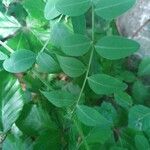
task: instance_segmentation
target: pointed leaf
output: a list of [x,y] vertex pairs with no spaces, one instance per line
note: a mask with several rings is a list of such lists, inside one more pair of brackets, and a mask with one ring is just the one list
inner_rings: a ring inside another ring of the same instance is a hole
[[66,107],[71,105],[76,101],[76,97],[70,93],[66,91],[61,91],[57,90],[59,91],[44,92],[41,93],[51,102],[51,103],[57,107]]
[[139,49],[139,44],[136,42],[132,40],[117,36],[107,36],[99,40],[95,47],[96,47],[96,51],[97,51],[99,55],[107,59],[114,60],[124,58],[128,56],[129,56],[135,52]]
[[78,16],[83,14],[90,8],[91,4],[90,0],[81,0],[83,1],[79,0],[60,0],[56,3],[56,7],[59,12],[65,15],[72,16]]
[[65,73],[69,76],[72,77],[78,77],[80,76],[86,71],[85,66],[82,62],[75,58],[70,57],[66,57],[58,56],[58,60],[60,64],[60,66],[64,72]]
[[95,93],[100,94],[110,94],[114,93],[118,91],[124,91],[127,87],[127,85],[121,81],[115,78],[105,74],[98,74],[91,76],[88,78],[88,82],[90,87]]
[[17,51],[12,54],[11,54],[10,58],[6,59],[3,64],[4,69],[9,72],[14,73],[19,73],[24,72],[31,68],[33,64],[34,64],[36,60],[36,56],[35,53],[31,52],[33,51],[25,50],[19,50],[21,51]]
[[90,47],[90,39],[85,36],[78,34],[73,34],[75,35],[68,36],[65,38],[64,39],[62,43],[62,51],[66,54],[72,56],[81,56],[88,52],[88,51]]

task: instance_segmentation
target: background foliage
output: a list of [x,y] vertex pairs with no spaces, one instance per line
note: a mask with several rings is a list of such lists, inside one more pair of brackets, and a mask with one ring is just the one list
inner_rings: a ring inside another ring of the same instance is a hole
[[133,7],[135,0],[67,0],[1,0],[0,3],[0,103],[0,129],[1,145],[4,150],[28,150],[32,149],[41,150],[47,150],[51,149],[56,150],[65,149],[74,150],[78,149],[83,150],[92,150],[96,149],[101,150],[146,150],[150,149],[150,107],[149,98],[150,94],[149,83],[150,67],[150,57],[142,58],[142,59],[135,55],[140,46],[136,41],[119,36],[115,22],[116,18]]

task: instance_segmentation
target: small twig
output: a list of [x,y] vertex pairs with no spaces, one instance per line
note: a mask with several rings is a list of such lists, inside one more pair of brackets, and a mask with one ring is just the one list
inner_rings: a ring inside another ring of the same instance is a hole
[[131,37],[132,38],[133,38],[138,35],[141,30],[150,22],[150,19],[149,19],[145,21],[142,26],[140,26],[137,30]]
[[63,14],[59,17],[58,22],[60,22],[63,16]]
[[43,47],[40,52],[44,52],[44,51],[47,47],[48,43],[49,45],[50,38],[48,38],[48,39],[45,43]]
[[13,49],[8,46],[4,41],[3,43],[0,39],[0,45],[1,45],[11,53],[15,52],[14,51]]

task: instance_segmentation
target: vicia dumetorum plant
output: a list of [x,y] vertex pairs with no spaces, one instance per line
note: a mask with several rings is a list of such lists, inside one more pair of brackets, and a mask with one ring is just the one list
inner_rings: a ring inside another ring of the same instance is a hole
[[0,45],[0,113],[0,133],[2,149],[7,150],[96,150],[146,150],[150,149],[150,107],[149,98],[150,94],[148,77],[150,74],[150,57],[140,59],[135,55],[140,46],[137,42],[129,38],[119,35],[116,24],[116,19],[134,6],[136,0],[35,0],[22,0],[18,1],[14,0],[2,0],[0,3]]

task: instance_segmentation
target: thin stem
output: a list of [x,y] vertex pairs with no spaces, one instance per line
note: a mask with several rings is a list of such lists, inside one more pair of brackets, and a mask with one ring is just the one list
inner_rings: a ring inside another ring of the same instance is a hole
[[85,77],[82,87],[80,92],[75,106],[72,111],[72,115],[73,114],[76,108],[76,107],[79,103],[82,96],[82,94],[84,90],[88,77],[91,65],[94,51],[94,44],[93,46],[95,38],[94,35],[94,31],[95,21],[94,8],[93,7],[95,6],[92,6],[92,48],[90,56],[88,65]]
[[46,48],[50,40],[50,36],[47,41],[45,43],[43,47],[40,52],[44,52],[44,51]]
[[0,45],[1,45],[7,50],[11,53],[13,53],[15,51],[11,48],[5,43],[0,40]]
[[63,14],[59,17],[58,22],[60,22],[63,16]]
[[79,132],[83,142],[85,146],[86,150],[90,150],[90,149],[84,135],[82,129],[75,119],[73,119],[75,125],[78,131]]
[[138,28],[136,32],[132,35],[132,39],[133,38],[138,35],[141,30],[150,22],[150,19],[149,19],[145,21],[143,25]]

